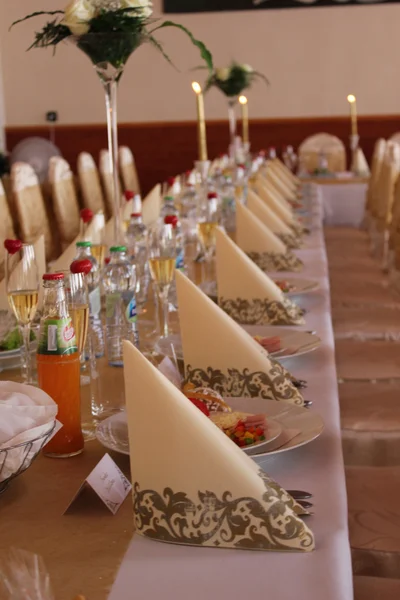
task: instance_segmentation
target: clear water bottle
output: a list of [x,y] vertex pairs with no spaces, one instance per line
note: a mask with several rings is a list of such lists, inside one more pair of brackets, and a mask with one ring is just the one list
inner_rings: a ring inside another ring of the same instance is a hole
[[123,366],[123,340],[128,340],[138,347],[139,341],[137,326],[137,316],[135,292],[136,282],[135,267],[131,263],[127,253],[127,246],[115,246],[110,248],[110,261],[103,271],[103,278],[102,282],[105,295],[106,313],[106,342],[108,362],[112,366]]
[[[78,241],[76,245],[77,252],[74,260],[87,259],[92,263],[92,268],[86,279],[88,284],[89,298],[89,305],[90,325],[92,332],[92,337],[95,355],[98,358],[104,356],[104,341],[103,330],[101,320],[101,303],[100,280],[100,268],[97,261],[91,252],[92,244],[90,241]],[[85,349],[85,358],[89,357],[88,349]]]
[[136,212],[131,214],[131,218],[126,235],[126,240],[128,251],[128,255],[132,263],[136,268],[136,299],[138,306],[142,306],[146,303],[150,277],[148,262],[148,254],[147,250],[148,232],[146,227],[143,222],[141,212]]
[[179,212],[175,206],[174,198],[171,196],[165,196],[163,202],[163,206],[161,207],[160,216],[162,222],[164,222],[164,217],[170,215],[174,215],[178,217],[179,213]]

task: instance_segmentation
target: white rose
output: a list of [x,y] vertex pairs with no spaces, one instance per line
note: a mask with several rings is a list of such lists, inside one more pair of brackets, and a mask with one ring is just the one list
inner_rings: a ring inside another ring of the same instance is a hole
[[141,9],[132,13],[132,16],[138,15],[144,18],[147,18],[151,16],[153,11],[152,6],[152,2],[149,0],[121,0],[121,8],[136,8]]
[[241,66],[242,70],[248,73],[252,73],[253,72],[253,68],[250,65],[246,64],[242,64]]
[[230,68],[217,68],[215,71],[216,78],[220,81],[226,81],[228,80],[230,76],[231,70]]
[[65,13],[62,24],[68,27],[73,35],[83,35],[89,31],[89,26],[88,22],[95,16],[95,9],[90,0],[72,0],[65,9]]

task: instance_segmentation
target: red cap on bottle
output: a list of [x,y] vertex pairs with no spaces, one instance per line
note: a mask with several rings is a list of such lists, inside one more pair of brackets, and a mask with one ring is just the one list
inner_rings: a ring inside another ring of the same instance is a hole
[[131,217],[137,218],[135,217],[141,217],[142,215],[142,213],[140,212],[136,212],[138,213],[131,213]]
[[92,262],[88,259],[79,259],[75,260],[71,263],[70,268],[71,273],[76,274],[82,273],[86,275],[91,271],[92,267]]
[[245,169],[246,168],[245,164],[240,164],[239,163],[238,168]]
[[12,255],[19,251],[22,247],[22,243],[20,240],[14,239],[6,239],[4,242],[4,246],[8,253]]
[[175,215],[166,215],[164,218],[164,223],[172,225],[174,229],[177,226],[178,222],[178,217]]
[[46,281],[50,281],[63,280],[64,278],[64,273],[59,272],[55,273],[44,273],[42,279]]
[[209,200],[213,199],[218,198],[218,194],[215,192],[209,192],[207,195],[207,196]]
[[192,172],[191,170],[187,170],[185,173],[186,178],[187,177],[191,177],[190,176]]
[[104,260],[105,264],[108,265],[110,263],[111,257],[106,257]]
[[172,176],[171,176],[167,178],[167,183],[169,187],[172,187],[174,185],[175,181],[176,178]]
[[88,223],[92,220],[93,216],[93,212],[92,210],[88,208],[85,208],[80,211],[80,216],[82,220],[84,223]]
[[124,193],[124,198],[125,196],[126,201],[129,201],[133,199],[135,195],[135,193],[134,192],[130,190],[126,190]]

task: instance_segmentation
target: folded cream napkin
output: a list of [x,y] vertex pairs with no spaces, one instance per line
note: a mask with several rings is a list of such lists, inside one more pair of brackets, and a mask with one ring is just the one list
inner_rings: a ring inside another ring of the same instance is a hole
[[247,199],[247,205],[250,211],[254,214],[282,240],[288,248],[297,248],[301,245],[301,241],[297,233],[276,214],[252,189],[249,189]]
[[280,219],[285,223],[290,226],[294,219],[293,211],[285,199],[280,197],[269,185],[268,181],[260,178],[255,185],[253,189],[265,204],[271,208]]
[[216,234],[216,263],[218,298],[218,304],[225,312],[237,322],[243,324],[284,325],[300,325],[305,323],[302,310],[293,302],[285,296],[278,286],[230,239],[222,229],[218,228]]
[[293,201],[297,199],[297,194],[295,190],[291,189],[289,185],[281,178],[270,164],[267,164],[265,169],[263,173],[267,181],[269,181],[274,188],[287,200]]
[[12,446],[22,442],[33,438],[32,432],[36,433],[37,428],[43,426],[49,426],[56,417],[58,409],[56,404],[47,393],[38,388],[31,386],[9,381],[0,381],[0,449]]
[[176,271],[176,282],[180,325],[185,371],[185,381],[199,387],[207,387],[217,390],[222,396],[259,397],[303,405],[304,401],[290,374],[277,362],[269,357],[268,353],[241,327],[184,275],[180,271]]
[[155,223],[159,217],[161,209],[162,202],[161,193],[161,185],[157,184],[149,193],[144,199],[142,203],[142,215],[143,223],[148,227]]
[[[44,235],[41,235],[34,243],[35,254],[38,268],[40,287],[41,288],[42,275],[46,272],[45,245]],[[0,310],[8,310],[9,308],[6,289],[6,283],[5,278],[0,282]],[[40,288],[39,295],[39,308],[41,307],[43,294],[43,290]]]
[[293,183],[296,189],[301,185],[301,180],[289,170],[285,164],[278,158],[276,158],[269,162],[274,167],[276,172],[279,172],[281,177]]
[[236,241],[239,247],[264,271],[299,271],[303,268],[303,264],[300,259],[287,249],[286,245],[255,215],[245,206],[240,203],[236,203]]
[[[299,517],[307,513],[291,496],[270,478],[206,416],[196,407],[129,342],[124,341],[124,370],[133,494],[133,506],[135,529],[138,534],[155,540],[176,544],[221,548],[286,551],[310,551],[314,549],[313,533]],[[147,435],[151,425],[151,443]]]

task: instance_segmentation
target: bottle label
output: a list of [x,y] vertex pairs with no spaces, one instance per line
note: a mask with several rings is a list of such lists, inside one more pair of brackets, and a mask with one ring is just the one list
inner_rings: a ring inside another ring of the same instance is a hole
[[127,305],[125,313],[126,320],[130,323],[136,323],[137,321],[137,310],[135,297],[132,297]]
[[137,313],[136,300],[134,295],[132,295],[132,291],[125,291],[124,293],[116,292],[107,294],[106,299],[106,319],[111,321],[115,319],[119,319],[119,315],[124,314],[127,322],[132,323],[137,323]]
[[106,318],[109,319],[113,319],[114,316],[118,305],[119,305],[121,298],[121,294],[118,292],[114,292],[112,293],[108,293],[106,296]]
[[71,318],[66,318],[64,319],[48,319],[42,324],[41,329],[40,340],[38,346],[38,354],[55,355],[69,355],[78,352],[74,328],[73,327]]
[[101,302],[100,287],[95,287],[89,294],[89,299],[90,315],[92,316],[98,316],[101,310]]
[[184,268],[184,250],[182,249],[178,254],[176,258],[176,269],[180,270],[181,272]]

